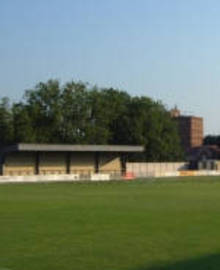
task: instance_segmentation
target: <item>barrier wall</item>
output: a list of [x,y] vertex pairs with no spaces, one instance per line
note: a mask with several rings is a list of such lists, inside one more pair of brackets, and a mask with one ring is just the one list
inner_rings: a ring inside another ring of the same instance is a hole
[[188,163],[184,162],[165,162],[161,163],[155,162],[149,163],[143,162],[139,162],[137,163],[133,162],[131,163],[126,163],[126,171],[129,172],[133,173],[135,176],[139,178],[144,177],[167,176],[171,176],[176,173],[180,171],[184,171],[188,170]]
[[87,175],[85,178],[84,175],[78,174],[62,174],[54,175],[50,174],[46,175],[42,175],[18,176],[0,176],[0,184],[9,183],[28,183],[47,182],[65,182],[84,181],[86,180],[91,181],[102,181],[119,180],[119,177],[118,179],[114,178],[112,178],[110,174],[104,173],[102,174],[95,174]]
[[79,181],[80,179],[79,175],[77,174],[73,174],[69,175],[65,174],[66,175],[36,175],[24,176],[26,175],[20,176],[0,176],[0,184],[3,183],[8,183],[31,182],[53,182],[60,181],[58,182],[67,181]]
[[127,163],[126,166],[127,172],[132,173],[136,178],[157,177],[176,177],[197,176],[219,176],[220,174],[220,170],[189,170],[188,167],[188,163],[184,162],[180,162],[158,163],[147,163],[141,162],[143,163]]
[[[132,178],[120,177],[116,178],[110,174],[104,173],[100,173],[102,174],[95,174],[87,175],[87,177],[84,177],[84,175],[78,174],[48,175],[50,174],[46,175],[16,176],[0,176],[0,184],[13,183],[27,183],[48,182],[66,182],[83,181],[87,180],[88,181],[106,181],[115,180],[130,181],[136,178]],[[163,177],[164,179],[167,177],[180,177],[180,178],[184,176],[220,176],[220,171],[178,171],[176,172],[167,172],[162,174],[158,173],[157,173],[153,176],[156,178]]]

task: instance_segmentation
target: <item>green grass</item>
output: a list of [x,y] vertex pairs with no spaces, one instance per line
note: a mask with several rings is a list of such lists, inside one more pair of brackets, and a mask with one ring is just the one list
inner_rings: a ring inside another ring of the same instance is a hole
[[0,185],[0,270],[6,269],[17,270],[118,270],[175,270],[220,269],[220,178],[189,178],[178,181],[168,180],[97,183],[71,183],[15,184]]

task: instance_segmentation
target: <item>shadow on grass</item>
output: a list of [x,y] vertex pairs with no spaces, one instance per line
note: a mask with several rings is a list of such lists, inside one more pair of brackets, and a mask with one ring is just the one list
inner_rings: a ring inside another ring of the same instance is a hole
[[162,265],[154,265],[150,267],[140,267],[133,270],[220,270],[220,254],[215,254],[213,255],[212,255],[196,258],[183,261],[176,262],[172,264]]

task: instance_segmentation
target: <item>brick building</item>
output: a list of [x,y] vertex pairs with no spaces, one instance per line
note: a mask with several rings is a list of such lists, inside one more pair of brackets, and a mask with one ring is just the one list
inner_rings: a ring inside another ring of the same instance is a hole
[[188,116],[181,115],[179,110],[177,108],[173,108],[175,109],[171,110],[171,115],[175,120],[176,121],[180,137],[181,142],[183,149],[187,152],[192,148],[201,146],[203,143],[203,119],[202,117]]

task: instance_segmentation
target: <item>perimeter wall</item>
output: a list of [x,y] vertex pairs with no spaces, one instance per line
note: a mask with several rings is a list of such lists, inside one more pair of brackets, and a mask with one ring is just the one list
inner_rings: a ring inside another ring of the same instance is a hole
[[142,162],[134,163],[136,162],[129,163],[126,163],[126,171],[132,173],[135,177],[139,178],[144,177],[154,177],[167,176],[171,176],[175,175],[176,172],[183,171],[187,171],[189,166],[187,162],[164,162],[160,163],[156,162],[148,163]]

